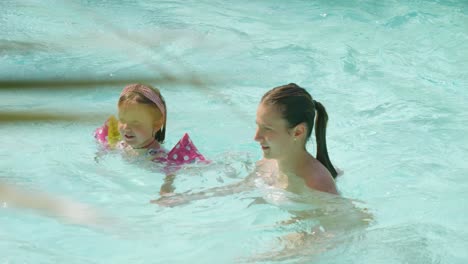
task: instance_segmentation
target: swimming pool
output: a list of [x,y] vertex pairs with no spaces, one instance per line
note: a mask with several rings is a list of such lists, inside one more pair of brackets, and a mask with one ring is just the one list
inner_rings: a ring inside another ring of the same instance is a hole
[[[261,190],[198,201],[179,207],[167,208],[147,203],[158,196],[162,175],[126,162],[118,155],[107,155],[95,162],[97,147],[91,133],[101,122],[24,123],[0,124],[0,177],[28,188],[36,188],[94,205],[120,221],[117,228],[105,231],[71,225],[25,212],[2,210],[0,220],[0,263],[235,263],[239,262],[330,263],[465,263],[468,259],[467,200],[468,109],[466,105],[468,80],[468,5],[466,1],[354,1],[239,1],[234,3],[211,1],[121,1],[117,2],[83,1],[80,5],[50,1],[3,1],[0,5],[1,49],[0,78],[51,77],[61,78],[74,77],[127,76],[152,73],[151,61],[182,75],[187,69],[218,81],[205,89],[184,85],[159,85],[168,103],[169,112],[167,146],[171,146],[187,131],[204,154],[218,165],[184,171],[176,179],[177,192],[197,191],[238,181],[247,176],[261,152],[254,140],[256,106],[262,94],[274,86],[294,82],[307,88],[312,95],[326,106],[330,119],[327,136],[330,159],[346,172],[336,184],[344,197],[361,200],[375,217],[370,227],[334,234],[333,244],[311,240],[281,251],[288,235],[308,231],[318,223],[310,219],[287,225],[281,223],[294,217],[292,211],[311,209],[274,190]],[[113,114],[120,87],[97,87],[93,90],[39,91],[1,91],[0,110],[41,110]],[[108,25],[138,35],[151,49],[146,49],[115,36]],[[348,211],[334,213],[345,222]],[[254,204],[257,197],[263,197],[268,203]]]

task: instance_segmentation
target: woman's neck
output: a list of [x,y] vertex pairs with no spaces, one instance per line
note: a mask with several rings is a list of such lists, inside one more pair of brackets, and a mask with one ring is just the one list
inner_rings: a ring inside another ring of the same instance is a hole
[[306,149],[299,149],[297,150],[292,152],[287,155],[285,155],[286,157],[282,159],[278,159],[277,162],[279,171],[287,176],[298,176],[301,169],[305,167],[307,163],[309,163],[312,158],[313,160],[313,156],[309,153],[308,153]]

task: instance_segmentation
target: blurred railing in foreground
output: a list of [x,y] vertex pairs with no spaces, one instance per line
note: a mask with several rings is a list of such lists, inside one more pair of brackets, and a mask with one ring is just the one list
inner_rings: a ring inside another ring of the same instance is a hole
[[[115,78],[111,79],[93,79],[95,80],[83,79],[55,80],[38,79],[22,80],[0,80],[0,92],[5,91],[25,91],[32,90],[36,91],[40,90],[47,91],[72,90],[95,89],[98,87],[119,87],[119,91],[125,86],[132,83],[157,83],[158,85],[170,84],[198,86],[204,85],[194,77],[184,77],[164,76],[157,78],[125,78],[119,79]],[[53,112],[39,112],[33,108],[27,111],[8,111],[0,110],[0,123],[29,122],[36,121],[76,121],[101,121],[107,118],[103,113],[82,113],[78,114],[66,113],[59,113],[59,110]]]

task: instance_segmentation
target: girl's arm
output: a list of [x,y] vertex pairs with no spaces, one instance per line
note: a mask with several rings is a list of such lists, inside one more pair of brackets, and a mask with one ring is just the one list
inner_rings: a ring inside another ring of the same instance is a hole
[[173,193],[175,189],[175,188],[173,185],[176,175],[174,174],[169,174],[165,176],[164,182],[160,189],[160,195],[168,195]]

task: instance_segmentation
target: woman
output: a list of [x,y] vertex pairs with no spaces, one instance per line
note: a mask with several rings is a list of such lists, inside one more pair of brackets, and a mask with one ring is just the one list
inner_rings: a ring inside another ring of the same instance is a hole
[[[242,182],[226,186],[214,188],[198,193],[173,195],[161,198],[152,202],[165,206],[172,206],[185,203],[190,201],[240,192],[255,186],[253,180],[258,174],[269,185],[281,188],[294,193],[302,193],[315,190],[332,194],[338,194],[334,179],[337,173],[328,156],[326,141],[326,128],[328,117],[326,110],[322,104],[312,99],[311,95],[304,89],[292,83],[274,88],[266,93],[262,98],[257,111],[257,129],[254,139],[259,142],[263,152],[264,158],[257,163],[256,171],[249,176]],[[317,147],[316,158],[307,151],[306,144],[310,137],[315,124]]]
[[[270,165],[278,169],[279,175],[287,178],[287,189],[294,192],[298,192],[305,186],[311,189],[336,194],[337,190],[334,179],[338,174],[329,159],[326,142],[326,127],[328,119],[327,112],[322,104],[312,99],[311,95],[304,89],[292,83],[287,85],[277,87],[264,94],[257,110],[257,130],[255,136],[255,140],[260,143],[265,159],[270,160]],[[307,151],[306,144],[314,127],[314,122],[317,148],[316,158]]]

